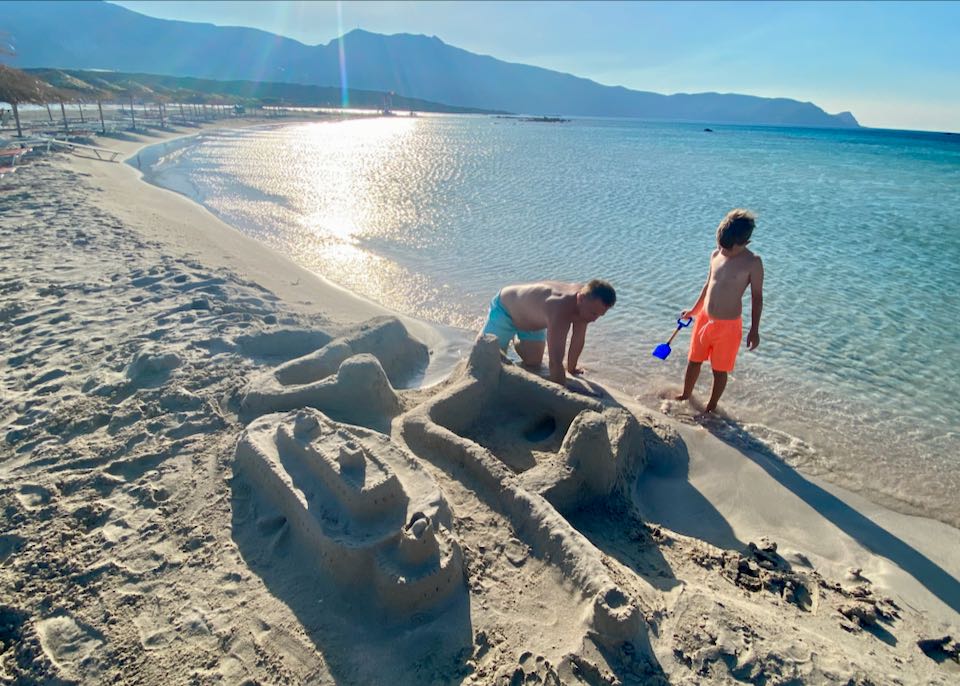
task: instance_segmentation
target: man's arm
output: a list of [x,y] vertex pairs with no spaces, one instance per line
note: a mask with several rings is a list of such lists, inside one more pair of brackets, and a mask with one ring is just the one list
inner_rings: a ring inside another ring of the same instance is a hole
[[567,355],[567,371],[571,374],[581,374],[585,371],[577,367],[579,357],[584,347],[587,323],[578,321],[573,323],[570,343]]
[[754,350],[759,344],[759,328],[763,305],[763,296],[762,292],[764,276],[764,272],[762,262],[759,256],[757,256],[751,268],[750,274],[751,302],[752,309],[751,314],[751,326],[747,338],[747,346],[749,350]]
[[563,385],[567,382],[563,363],[567,337],[570,326],[570,321],[560,321],[552,317],[548,322],[547,335],[547,348],[549,359],[550,380]]

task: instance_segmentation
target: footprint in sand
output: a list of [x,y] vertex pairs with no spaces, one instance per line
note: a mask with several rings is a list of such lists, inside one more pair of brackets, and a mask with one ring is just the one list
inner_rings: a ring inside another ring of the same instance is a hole
[[96,656],[105,642],[104,636],[93,628],[79,622],[69,615],[61,615],[40,621],[37,625],[37,631],[43,651],[64,678],[94,682],[101,669]]
[[516,538],[511,538],[504,547],[504,554],[509,562],[516,567],[520,567],[524,565],[529,555],[529,548]]
[[26,539],[14,534],[5,534],[0,536],[0,565],[4,564],[20,550]]
[[21,486],[17,494],[17,498],[23,507],[28,510],[36,510],[41,508],[48,504],[52,499],[53,494],[50,490],[38,485],[26,484]]

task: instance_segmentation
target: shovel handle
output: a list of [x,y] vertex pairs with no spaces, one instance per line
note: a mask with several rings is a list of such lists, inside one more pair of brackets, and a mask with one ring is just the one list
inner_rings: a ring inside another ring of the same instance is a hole
[[677,321],[678,325],[677,327],[667,342],[668,347],[677,334],[683,328],[689,326],[693,320],[692,316],[685,319],[687,320],[679,319]]

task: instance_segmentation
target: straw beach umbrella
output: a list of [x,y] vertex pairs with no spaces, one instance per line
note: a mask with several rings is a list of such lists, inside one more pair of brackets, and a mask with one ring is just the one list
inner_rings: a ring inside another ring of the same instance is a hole
[[150,88],[134,80],[126,80],[116,84],[122,87],[122,93],[124,97],[129,99],[131,115],[131,129],[136,130],[135,105],[135,97],[144,100],[148,97],[153,95],[154,93]]
[[16,123],[17,137],[23,137],[18,107],[19,103],[44,103],[52,90],[46,83],[21,70],[0,64],[0,101],[8,102],[12,107]]
[[106,134],[106,130],[103,112],[103,100],[110,102],[115,101],[121,98],[123,94],[123,88],[116,84],[101,78],[85,74],[85,81],[91,88],[95,89],[98,108],[101,124],[101,129],[102,133]]
[[[58,94],[64,119],[64,127],[68,129],[64,105],[64,100],[71,100],[77,102],[80,112],[81,122],[85,123],[82,106],[83,98],[94,98],[99,102],[101,95],[101,90],[95,86],[67,72],[56,70],[34,70],[33,73],[40,77],[48,84],[56,89]],[[101,122],[103,129],[103,122],[101,117]]]

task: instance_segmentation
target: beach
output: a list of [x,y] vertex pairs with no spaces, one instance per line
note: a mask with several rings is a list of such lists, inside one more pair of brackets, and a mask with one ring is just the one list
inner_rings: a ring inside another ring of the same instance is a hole
[[[700,422],[664,414],[588,375],[585,385],[599,397],[570,393],[502,361],[491,346],[393,311],[324,280],[177,193],[145,184],[135,166],[59,153],[34,158],[0,184],[1,301],[3,365],[0,562],[0,679],[5,683],[588,683],[954,683],[960,674],[960,531],[941,521],[895,512],[837,486],[797,471],[733,421]],[[176,132],[97,142],[128,157]]]

